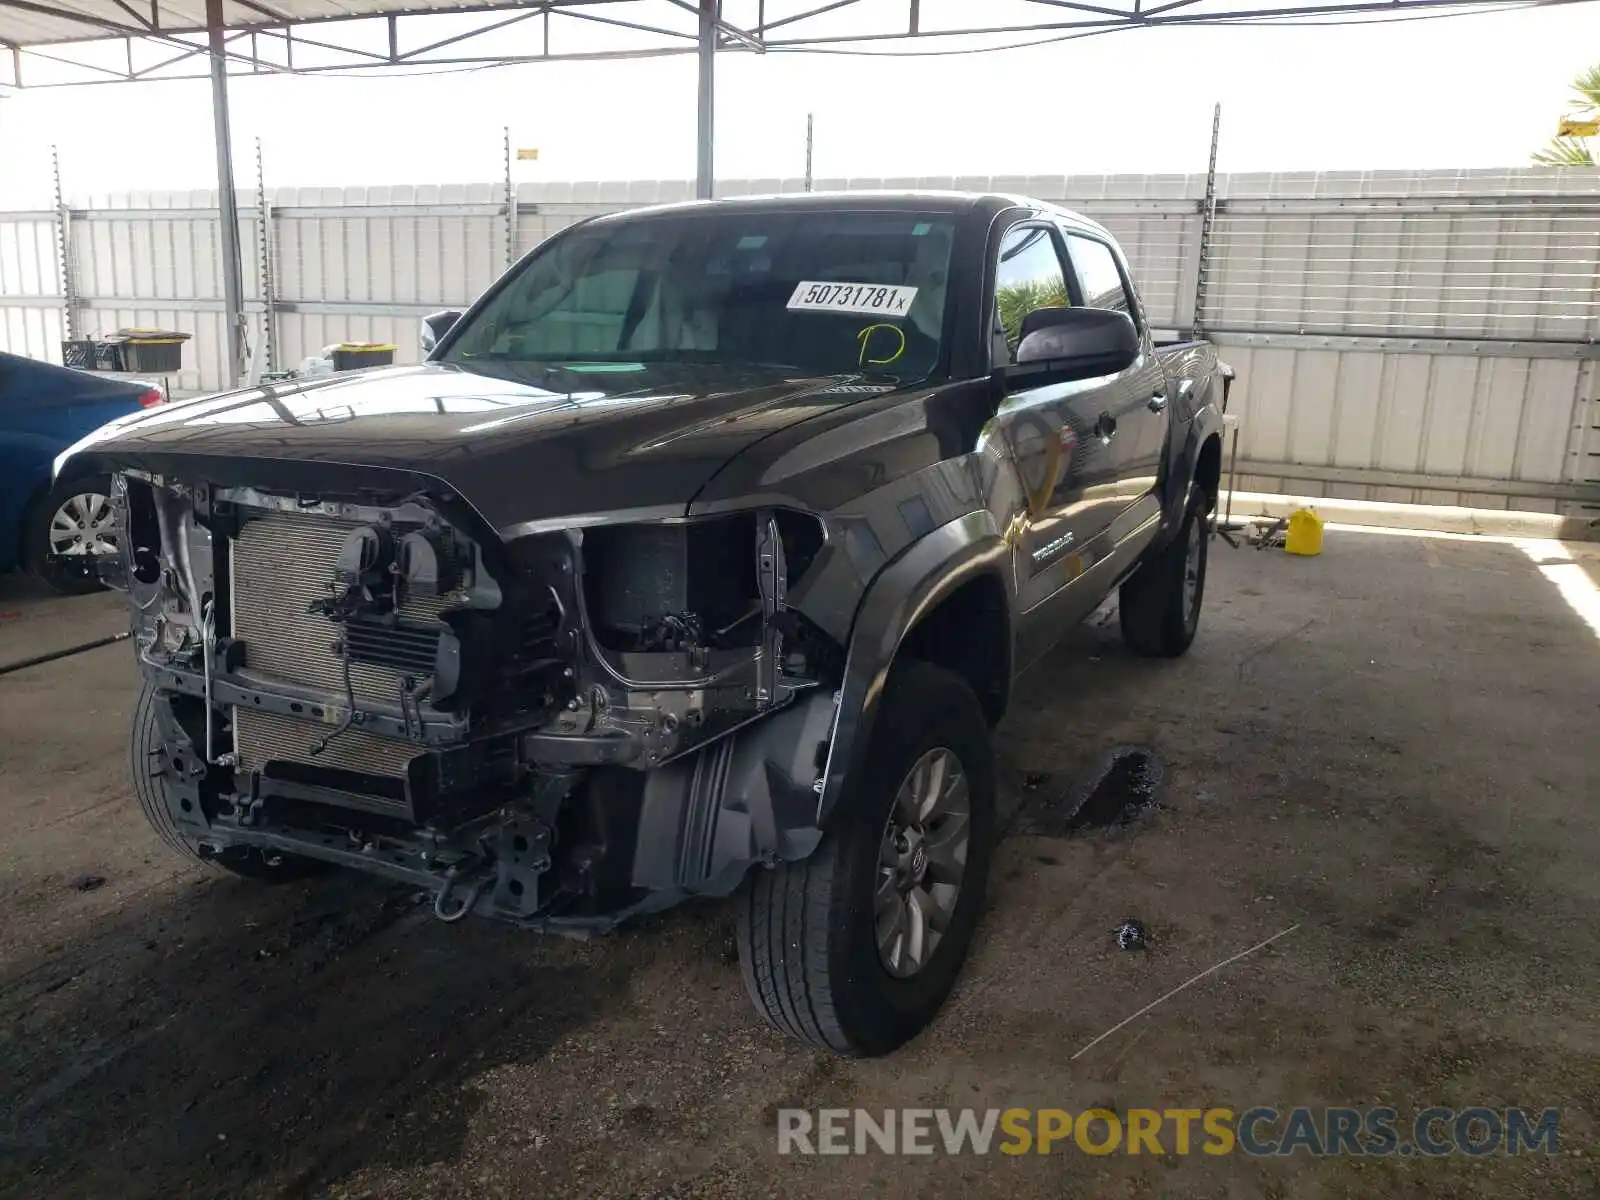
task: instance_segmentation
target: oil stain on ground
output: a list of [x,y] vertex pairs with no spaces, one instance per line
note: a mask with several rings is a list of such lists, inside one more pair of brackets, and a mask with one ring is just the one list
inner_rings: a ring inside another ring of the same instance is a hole
[[1157,795],[1165,776],[1165,762],[1148,748],[1122,745],[1103,755],[1086,774],[1070,787],[1055,789],[1042,785],[1029,790],[1009,829],[1012,833],[1053,837],[1081,836],[1097,830],[1120,830],[1134,825],[1161,808]]

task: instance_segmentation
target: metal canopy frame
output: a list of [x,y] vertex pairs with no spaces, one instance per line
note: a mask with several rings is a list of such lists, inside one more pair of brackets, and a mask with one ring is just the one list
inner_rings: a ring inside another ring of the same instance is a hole
[[[0,47],[10,50],[9,63],[0,55],[0,86],[49,87],[209,76],[209,68],[195,60],[211,54],[210,30],[220,23],[230,73],[324,74],[399,68],[500,66],[531,62],[624,59],[701,53],[701,7],[710,8],[716,49],[759,53],[836,51],[849,47],[868,54],[873,43],[1018,38],[1045,40],[1169,26],[1413,20],[1445,10],[1545,7],[1589,0],[1150,0],[712,0],[562,0],[392,0],[362,0],[370,9],[327,12],[339,3],[317,3],[315,15],[294,12],[306,0],[228,0],[215,22],[208,2],[205,21],[163,21],[158,0],[0,0]],[[8,30],[7,12],[71,24],[73,35],[29,41]],[[596,46],[576,33],[610,31],[617,44]],[[30,58],[54,68],[55,77],[24,66]],[[859,28],[839,29],[839,17],[861,20]],[[515,34],[518,49],[502,45]]]
[[[950,39],[966,39],[969,50],[990,50],[1156,27],[1412,20],[1463,10],[1508,8],[1506,0],[982,0],[439,0],[206,0],[158,0],[0,0],[0,66],[0,87],[31,88],[209,77],[213,102],[230,379],[237,383],[244,369],[243,285],[228,105],[228,80],[243,74],[317,75],[384,70],[432,74],[532,62],[625,59],[694,54],[697,61],[697,195],[708,199],[714,192],[715,62],[719,52],[771,53],[958,54]],[[1528,0],[1514,7],[1545,7],[1593,0]],[[933,45],[926,51],[874,47],[909,42]]]

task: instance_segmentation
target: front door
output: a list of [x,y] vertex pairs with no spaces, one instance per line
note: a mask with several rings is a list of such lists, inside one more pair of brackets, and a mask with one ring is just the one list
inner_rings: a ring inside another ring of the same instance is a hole
[[[1120,496],[1113,448],[1117,431],[1107,414],[1126,388],[1120,377],[1053,384],[1007,395],[996,415],[996,424],[1014,463],[1025,502],[1010,531],[1021,609],[1019,650],[1025,661],[1048,648],[1079,613],[1066,612],[1065,590],[1107,552],[1105,533],[1126,501]],[[1060,231],[1048,223],[1023,222],[1006,231],[999,245],[991,358],[995,366],[1014,362],[1023,319],[1036,309],[1072,306],[1080,296],[1075,279],[1068,273]]]

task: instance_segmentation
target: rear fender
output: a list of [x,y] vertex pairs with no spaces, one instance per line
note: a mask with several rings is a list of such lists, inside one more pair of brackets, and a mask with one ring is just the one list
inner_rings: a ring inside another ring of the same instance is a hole
[[1187,410],[1188,420],[1182,420],[1184,413],[1180,411],[1169,428],[1170,445],[1165,485],[1162,496],[1162,527],[1156,545],[1166,545],[1181,527],[1195,479],[1200,452],[1208,438],[1221,435],[1222,421],[1218,404],[1221,398],[1222,380],[1219,372],[1214,372],[1193,387]]

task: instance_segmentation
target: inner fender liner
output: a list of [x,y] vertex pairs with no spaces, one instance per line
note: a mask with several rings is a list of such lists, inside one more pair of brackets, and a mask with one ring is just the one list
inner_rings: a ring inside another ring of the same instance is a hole
[[793,861],[808,857],[822,838],[816,823],[816,781],[822,777],[835,707],[831,691],[813,691],[780,712],[702,750],[649,773],[644,790],[632,880],[635,887],[670,890],[678,894],[727,895],[736,889],[750,866],[758,862]]

